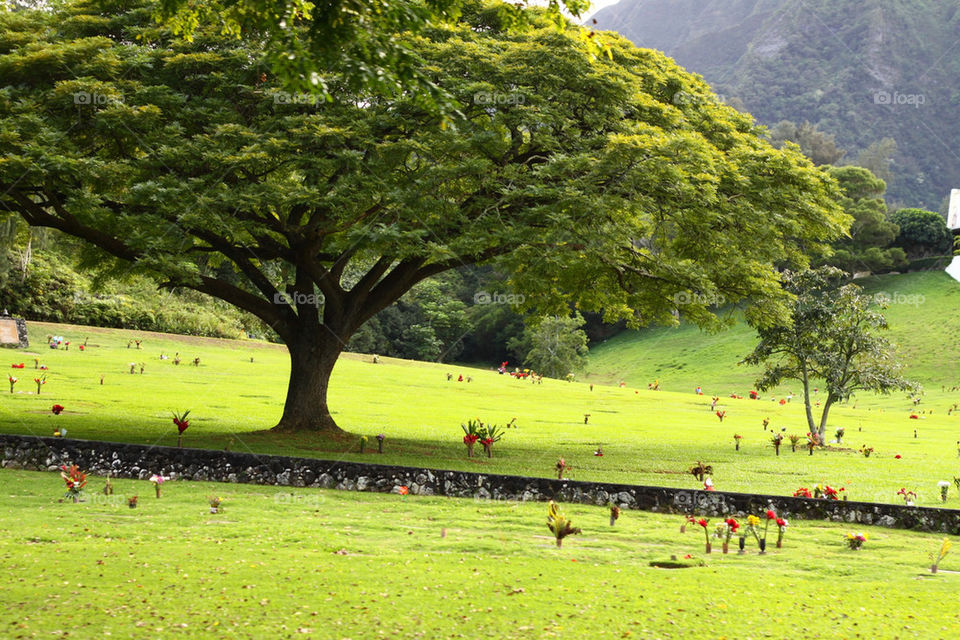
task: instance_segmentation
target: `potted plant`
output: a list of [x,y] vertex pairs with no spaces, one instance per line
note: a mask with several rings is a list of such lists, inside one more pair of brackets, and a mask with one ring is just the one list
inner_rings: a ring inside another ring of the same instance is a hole
[[222,504],[223,498],[216,496],[208,496],[208,501],[210,508],[210,514],[217,514],[222,512]]
[[712,548],[709,535],[708,526],[709,520],[705,518],[701,518],[696,521],[698,525],[702,527],[704,531],[705,537],[705,553],[709,554],[712,553]]
[[161,488],[164,482],[169,479],[161,474],[155,474],[150,477],[149,481],[154,484],[156,497],[158,500],[161,496]]
[[61,476],[65,483],[67,490],[64,496],[65,499],[70,499],[75,503],[80,501],[83,489],[86,484],[86,473],[81,471],[77,465],[73,464],[69,466],[61,465]]
[[464,432],[463,442],[467,448],[468,453],[468,457],[473,457],[474,446],[480,437],[480,431],[482,424],[479,420],[470,420],[465,424],[461,424],[461,427]]
[[783,437],[783,433],[776,433],[771,437],[771,442],[775,450],[776,455],[779,456],[779,450],[782,443]]
[[486,425],[482,427],[480,435],[480,442],[483,446],[488,458],[492,458],[492,448],[493,444],[501,439],[505,431],[500,427],[496,425]]
[[134,495],[127,498],[128,506],[131,510],[137,508],[138,500],[138,495]]
[[557,548],[562,547],[562,541],[567,535],[581,534],[581,529],[573,527],[571,522],[559,508],[557,504],[551,500],[548,506],[548,511],[547,526],[551,532],[555,536]]
[[943,558],[948,554],[951,548],[952,544],[949,538],[944,538],[939,550],[936,554],[932,553],[930,555],[932,562],[931,569],[931,573],[937,574],[938,567]]
[[[190,413],[189,409],[181,414],[173,413],[173,421],[178,429],[178,435],[177,446],[182,448],[182,435],[189,425],[188,417]],[[130,373],[133,373],[132,369]]]

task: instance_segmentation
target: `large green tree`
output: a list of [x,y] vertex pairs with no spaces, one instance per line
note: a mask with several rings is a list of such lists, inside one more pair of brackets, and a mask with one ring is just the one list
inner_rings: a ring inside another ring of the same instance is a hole
[[537,319],[527,327],[522,337],[513,341],[510,348],[522,353],[524,365],[547,377],[562,378],[585,366],[588,349],[588,339],[586,333],[581,329],[586,322],[578,312],[571,316],[549,316]]
[[[915,388],[914,384],[904,378],[893,347],[880,333],[889,327],[882,313],[876,309],[872,298],[861,293],[855,284],[842,284],[847,274],[833,267],[822,267],[812,270],[785,273],[783,277],[784,288],[794,296],[793,308],[789,321],[758,328],[760,341],[752,353],[743,360],[743,364],[766,365],[756,384],[760,390],[772,389],[789,380],[799,381],[802,387],[809,432],[823,440],[830,410],[835,403],[847,400],[857,391],[884,393]],[[818,422],[814,417],[811,387],[821,383],[826,392]]]
[[[353,92],[350,82],[329,84],[337,99],[316,104],[277,93],[264,76],[262,45],[201,28],[189,42],[152,22],[150,5],[89,0],[45,12],[18,12],[0,17],[0,133],[6,152],[0,163],[0,204],[34,225],[52,227],[88,241],[99,269],[149,272],[165,287],[195,289],[253,313],[272,327],[289,349],[292,370],[279,429],[338,431],[327,407],[328,378],[346,342],[365,322],[424,279],[455,267],[491,261],[509,276],[527,311],[541,315],[567,315],[571,304],[637,325],[676,321],[680,314],[704,326],[719,323],[708,304],[719,297],[762,304],[768,318],[787,312],[774,264],[804,265],[808,255],[842,233],[849,219],[835,204],[835,183],[796,151],[774,149],[760,137],[751,119],[717,102],[705,84],[659,53],[637,49],[623,39],[613,39],[610,59],[591,56],[575,27],[561,33],[549,22],[520,34],[502,28],[498,11],[472,4],[456,24],[438,26],[408,40],[423,69],[459,103],[463,117],[446,127],[413,96]],[[681,90],[696,100],[674,101]]]

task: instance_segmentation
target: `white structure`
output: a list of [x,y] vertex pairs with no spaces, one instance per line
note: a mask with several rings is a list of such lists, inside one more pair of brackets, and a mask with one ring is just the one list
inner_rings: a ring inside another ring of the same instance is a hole
[[960,230],[960,189],[952,189],[947,220],[947,227],[952,231],[956,231]]
[[[947,227],[956,234],[960,229],[960,189],[952,189],[951,194],[947,222]],[[947,274],[960,282],[960,256],[955,256],[952,262],[946,269]]]

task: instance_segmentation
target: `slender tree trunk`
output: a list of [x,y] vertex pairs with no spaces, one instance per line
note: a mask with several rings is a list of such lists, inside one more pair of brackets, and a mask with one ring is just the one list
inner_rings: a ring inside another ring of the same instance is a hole
[[801,364],[803,389],[805,405],[805,409],[808,426],[808,433],[815,433],[815,423],[812,411],[809,384],[809,374],[805,363]]
[[319,432],[339,437],[345,435],[330,414],[327,402],[327,394],[330,376],[345,344],[322,325],[313,330],[302,330],[298,332],[296,339],[287,344],[290,356],[291,368],[287,394],[281,421],[273,429],[278,431]]
[[825,401],[821,417],[818,433],[822,443],[825,442],[824,436],[829,412],[832,405],[836,400],[836,397],[832,394],[828,394],[827,400]]

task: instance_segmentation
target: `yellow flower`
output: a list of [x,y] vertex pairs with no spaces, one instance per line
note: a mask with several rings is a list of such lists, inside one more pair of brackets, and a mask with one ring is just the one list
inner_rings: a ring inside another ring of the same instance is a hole
[[748,515],[747,522],[748,520],[748,525],[753,526],[758,526],[761,522],[760,518],[752,515]]

